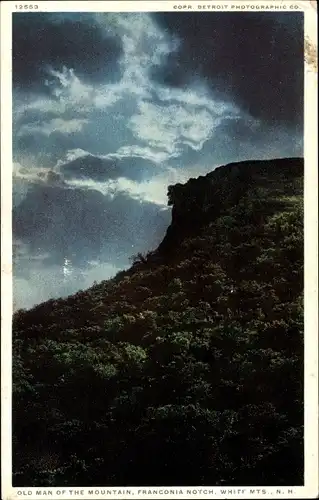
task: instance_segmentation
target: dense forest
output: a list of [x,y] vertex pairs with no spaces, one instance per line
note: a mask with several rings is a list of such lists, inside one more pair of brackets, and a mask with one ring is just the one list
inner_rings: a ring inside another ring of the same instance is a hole
[[32,486],[239,485],[303,485],[303,159],[291,159],[243,162],[220,167],[204,176],[168,188],[168,202],[172,207],[172,221],[160,246],[147,254],[136,256],[130,269],[65,299],[50,300],[27,311],[16,311],[13,321],[13,486]]

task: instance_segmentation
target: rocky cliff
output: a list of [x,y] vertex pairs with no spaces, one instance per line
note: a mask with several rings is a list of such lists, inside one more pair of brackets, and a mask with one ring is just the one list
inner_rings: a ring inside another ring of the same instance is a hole
[[[302,194],[302,188],[296,179],[301,179],[303,175],[303,158],[284,158],[280,159],[259,161],[248,161],[221,166],[204,176],[189,179],[188,183],[169,186],[168,191],[168,205],[172,205],[172,222],[162,243],[159,247],[159,251],[172,250],[176,243],[188,235],[195,233],[206,224],[212,222],[231,208],[236,205],[255,188],[269,192],[273,198],[276,193],[283,193],[286,197]],[[285,201],[277,199],[277,204],[268,207],[270,211],[276,210]],[[268,203],[263,207],[266,211]]]

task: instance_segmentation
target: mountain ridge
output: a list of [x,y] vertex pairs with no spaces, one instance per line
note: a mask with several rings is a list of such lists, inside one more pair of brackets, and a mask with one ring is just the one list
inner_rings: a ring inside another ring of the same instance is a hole
[[156,250],[137,258],[130,269],[65,299],[50,300],[28,311],[17,311],[13,321],[13,420],[14,438],[13,453],[14,483],[18,486],[105,485],[303,485],[303,158],[290,158],[264,161],[242,162],[220,167],[208,174],[168,188],[169,203],[173,205],[171,223],[162,242]]

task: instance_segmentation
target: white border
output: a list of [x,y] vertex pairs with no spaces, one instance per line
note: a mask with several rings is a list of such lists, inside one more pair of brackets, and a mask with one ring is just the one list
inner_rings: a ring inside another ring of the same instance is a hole
[[[152,1],[78,1],[2,2],[1,7],[1,182],[1,254],[2,258],[1,275],[1,306],[2,348],[1,352],[2,370],[2,417],[1,421],[2,491],[3,500],[16,499],[26,497],[30,499],[81,497],[85,499],[106,498],[126,499],[131,497],[140,498],[235,498],[313,498],[318,496],[318,308],[318,219],[317,212],[318,190],[317,160],[318,156],[317,138],[318,124],[317,99],[317,21],[316,1],[311,0],[281,0],[263,1],[259,0],[201,1],[188,0],[179,2],[150,0]],[[238,12],[255,11],[303,11],[305,20],[305,35],[313,54],[312,60],[305,58],[305,213],[305,418],[305,486],[295,487],[200,487],[173,487],[93,488],[13,488],[11,484],[12,457],[11,449],[11,334],[12,300],[12,227],[11,222],[12,200],[12,132],[11,43],[12,37],[11,14],[16,11],[16,5],[38,5],[36,12],[101,12],[105,11],[122,12],[177,11],[190,10],[195,11],[212,10],[212,5],[217,10]],[[46,493],[36,494],[36,490]]]

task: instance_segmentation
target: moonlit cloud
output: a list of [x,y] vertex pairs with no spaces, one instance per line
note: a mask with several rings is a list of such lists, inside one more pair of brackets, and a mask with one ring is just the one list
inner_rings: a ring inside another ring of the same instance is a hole
[[70,150],[66,151],[65,156],[60,159],[59,160],[56,165],[58,167],[62,165],[73,161],[77,159],[82,157],[93,156],[92,154],[80,148]]
[[[27,307],[53,296],[65,295],[88,286],[95,280],[105,279],[129,264],[129,257],[134,253],[155,248],[162,239],[170,220],[170,210],[167,206],[167,186],[208,172],[220,164],[247,159],[302,155],[302,118],[298,98],[302,93],[300,45],[303,36],[300,16],[289,14],[284,23],[283,14],[266,15],[226,14],[224,18],[212,13],[185,16],[180,13],[37,13],[13,15],[13,205],[14,241],[18,241],[20,250],[15,256],[15,307]],[[259,25],[258,43],[250,41]],[[66,278],[63,273],[66,260],[71,266]],[[275,88],[274,81],[277,77],[282,82]]]
[[117,150],[117,154],[122,157],[140,156],[141,158],[150,160],[156,163],[164,163],[168,160],[180,156],[181,151],[176,150],[172,152],[168,152],[167,150],[163,150],[159,148],[136,145],[131,145],[123,146]]
[[112,198],[119,193],[123,193],[131,198],[140,202],[150,202],[161,207],[167,207],[167,185],[187,180],[187,175],[175,169],[171,168],[161,174],[145,181],[139,182],[123,177],[120,177],[114,180],[109,180],[102,182],[98,182],[91,180],[83,180],[75,179],[67,181],[67,185],[72,187],[86,189],[92,189]]
[[221,122],[223,116],[222,112],[211,112],[207,108],[190,105],[187,107],[180,104],[163,105],[159,106],[151,103],[141,102],[139,106],[139,113],[130,119],[129,124],[134,135],[139,139],[147,144],[170,154],[175,154],[181,144],[185,144],[198,151],[202,149],[203,144],[212,137],[214,131]]
[[88,123],[88,119],[76,119],[64,120],[60,118],[54,118],[53,120],[24,125],[19,129],[18,136],[38,134],[42,135],[49,136],[54,133],[65,134],[72,134],[81,131],[84,125]]
[[160,64],[165,56],[177,49],[177,45],[176,41],[169,37],[159,28],[154,20],[149,15],[144,13],[116,14],[109,13],[107,14],[97,14],[96,18],[99,24],[108,32],[113,31],[120,33],[123,45],[123,55],[120,62],[123,72],[121,87],[122,91],[126,90],[134,93],[138,96],[149,97],[150,93],[146,90],[149,86],[150,82],[148,73],[151,66],[155,64]]

